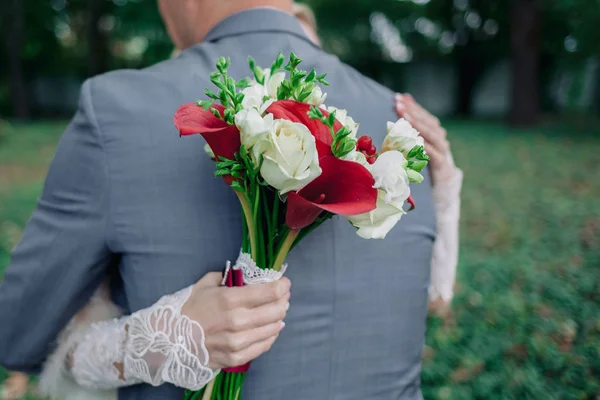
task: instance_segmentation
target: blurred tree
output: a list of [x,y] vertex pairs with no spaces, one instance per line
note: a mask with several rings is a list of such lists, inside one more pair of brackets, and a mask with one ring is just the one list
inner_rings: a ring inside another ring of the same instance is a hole
[[[316,12],[325,49],[377,80],[393,88],[400,89],[404,86],[403,67],[410,62],[442,62],[455,65],[457,85],[455,104],[458,114],[471,114],[474,90],[492,65],[512,57],[514,64],[513,121],[534,121],[542,92],[553,78],[553,68],[544,68],[544,75],[534,72],[540,69],[539,53],[545,62],[585,73],[583,60],[600,53],[600,31],[596,25],[600,18],[600,0],[497,0],[354,0],[350,4],[345,0],[305,0]],[[26,92],[30,82],[55,76],[66,76],[82,78],[116,68],[140,68],[167,58],[173,49],[159,16],[155,0],[2,0],[0,4],[0,30],[3,36],[0,52],[0,110],[9,115],[27,116],[31,109]],[[533,14],[527,14],[526,5],[539,4]],[[553,104],[546,95],[546,109]],[[521,40],[538,36],[539,40]],[[511,13],[511,3],[516,9]]]
[[108,40],[106,33],[106,29],[102,29],[101,24],[102,18],[108,18],[109,8],[115,3],[104,0],[88,0],[87,17],[87,37],[88,59],[88,72],[89,76],[93,76],[105,72],[109,63]]
[[23,42],[25,30],[25,5],[23,1],[19,0],[4,0],[0,6],[1,16],[2,35],[5,40],[5,46],[9,63],[10,79],[10,91],[13,104],[15,117],[22,119],[26,119],[30,117],[30,109],[22,63]]
[[511,96],[510,121],[513,125],[519,126],[524,125],[532,125],[536,123],[540,109],[540,96],[539,92],[541,45],[541,19],[542,13],[540,0],[513,0],[511,19],[512,80]]

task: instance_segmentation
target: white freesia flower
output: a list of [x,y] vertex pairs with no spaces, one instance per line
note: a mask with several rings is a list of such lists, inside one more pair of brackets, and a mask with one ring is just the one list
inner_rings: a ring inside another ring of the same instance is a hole
[[215,159],[216,158],[213,151],[212,150],[208,144],[207,142],[204,146],[204,150],[211,159]]
[[410,193],[409,178],[405,169],[407,162],[404,156],[398,151],[389,151],[380,155],[370,169],[375,181],[374,187],[385,193],[384,199],[386,203],[403,203],[409,197]]
[[277,100],[277,93],[278,89],[281,84],[286,78],[286,74],[283,72],[276,72],[272,77],[270,74],[270,69],[265,69],[265,82],[266,94],[272,99]]
[[356,139],[359,126],[359,124],[355,122],[353,118],[350,117],[345,109],[338,109],[334,107],[328,107],[326,109],[329,113],[336,112],[336,119],[344,126],[348,127],[351,131],[349,138]]
[[263,118],[255,108],[250,108],[248,109],[243,109],[235,115],[235,123],[240,131],[241,142],[248,149],[255,145],[258,140],[272,130],[274,122],[272,114],[268,114]]
[[419,132],[411,126],[409,122],[402,118],[395,123],[389,122],[387,124],[387,135],[383,143],[382,152],[386,152],[392,150],[399,150],[406,156],[414,146],[423,146],[424,142],[423,137],[419,136]]
[[350,222],[357,228],[357,233],[361,238],[368,239],[384,239],[391,230],[399,221],[405,212],[402,207],[404,202],[394,203],[385,202],[386,193],[382,190],[378,190],[378,197],[375,210],[363,214],[347,217]]
[[311,133],[305,125],[285,120],[275,120],[273,127],[269,133],[259,140],[253,148],[252,153],[255,163],[259,163],[262,154],[263,160],[260,172],[264,180],[270,185],[279,190],[281,194],[301,189],[321,174],[315,140]]
[[254,108],[258,110],[262,109],[263,101],[264,96],[265,98],[266,92],[264,86],[254,81],[251,85],[243,90],[244,98],[242,101],[242,105],[244,109],[249,109]]
[[322,105],[326,99],[327,98],[327,94],[323,94],[321,88],[317,85],[312,91],[310,95],[305,101],[308,104],[318,107]]
[[354,150],[353,150],[341,159],[356,162],[364,166],[368,169],[370,169],[370,165],[367,161],[367,159],[365,155],[361,152]]
[[[244,98],[242,102],[243,109],[256,108],[262,116],[268,107],[277,99],[277,91],[282,82],[287,78],[284,72],[278,72],[271,76],[270,73],[270,69],[263,69],[264,79],[264,86],[254,80],[250,84],[250,86],[243,90]],[[268,96],[270,100],[264,100]]]

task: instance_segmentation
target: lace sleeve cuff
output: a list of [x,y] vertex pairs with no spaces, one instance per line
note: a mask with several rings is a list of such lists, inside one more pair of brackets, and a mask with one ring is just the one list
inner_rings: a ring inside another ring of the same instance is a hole
[[[189,297],[192,290],[191,286],[172,295],[165,296],[152,306],[125,317],[85,324],[86,321],[74,321],[63,334],[65,341],[53,355],[55,366],[60,365],[63,377],[68,374],[74,382],[70,385],[57,378],[56,368],[46,368],[42,380],[44,392],[55,398],[64,397],[65,386],[72,388],[77,386],[94,391],[79,399],[114,398],[114,389],[141,383],[147,383],[155,386],[168,383],[191,390],[199,390],[212,380],[217,372],[208,367],[209,355],[204,344],[205,337],[201,326],[181,313],[182,307]],[[57,389],[62,385],[62,391]],[[104,398],[101,393],[107,394]]]

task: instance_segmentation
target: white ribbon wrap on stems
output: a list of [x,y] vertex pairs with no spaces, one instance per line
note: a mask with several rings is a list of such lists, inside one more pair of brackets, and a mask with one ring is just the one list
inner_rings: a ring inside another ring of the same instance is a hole
[[287,264],[283,264],[280,271],[277,271],[273,269],[262,269],[257,266],[250,254],[241,252],[233,268],[230,261],[227,262],[223,279],[221,284],[225,285],[226,278],[230,269],[240,269],[243,273],[244,285],[250,285],[270,283],[279,280],[285,273],[287,269]]

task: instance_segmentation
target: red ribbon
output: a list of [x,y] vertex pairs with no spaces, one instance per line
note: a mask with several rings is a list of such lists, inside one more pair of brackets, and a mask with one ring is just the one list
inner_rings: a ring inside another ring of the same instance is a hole
[[[228,287],[244,287],[243,275],[243,271],[240,269],[235,269],[231,268],[227,271],[227,275],[225,281],[225,285]],[[224,368],[223,371],[230,373],[246,373],[250,367],[251,361],[241,366],[239,366],[228,368]]]

